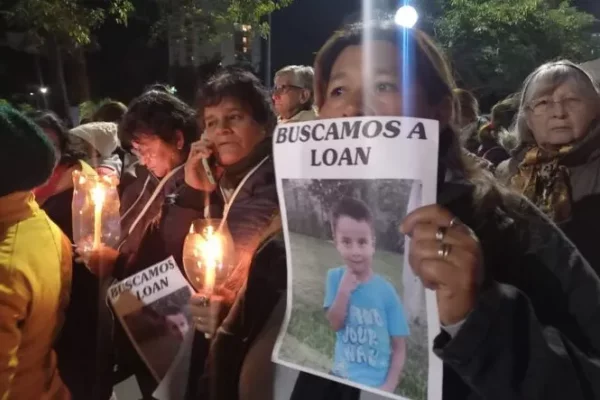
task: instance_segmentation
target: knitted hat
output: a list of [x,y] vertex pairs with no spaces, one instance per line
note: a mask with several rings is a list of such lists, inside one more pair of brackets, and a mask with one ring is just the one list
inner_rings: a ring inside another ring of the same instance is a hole
[[8,106],[0,106],[0,197],[16,192],[30,190],[41,185],[47,181],[53,172],[57,159],[53,145],[39,127],[19,112]]
[[70,134],[78,137],[86,142],[99,152],[102,158],[109,158],[120,144],[117,134],[118,128],[117,124],[110,122],[94,122],[90,123],[84,124],[70,130]]

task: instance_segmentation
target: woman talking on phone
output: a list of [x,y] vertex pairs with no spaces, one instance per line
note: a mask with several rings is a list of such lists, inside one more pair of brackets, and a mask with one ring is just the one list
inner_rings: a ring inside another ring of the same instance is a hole
[[[272,154],[271,135],[276,123],[269,93],[251,73],[234,69],[221,71],[204,85],[198,96],[198,120],[204,131],[202,139],[192,145],[186,168],[186,183],[197,190],[213,194],[209,213],[211,217],[224,218],[233,238],[236,256],[236,266],[222,287],[217,289],[217,296],[213,296],[208,307],[200,294],[191,299],[191,309],[199,333],[214,335],[207,369],[202,371],[205,356],[194,350],[188,395],[190,399],[215,399],[232,398],[230,390],[236,391],[247,353],[252,354],[252,343],[285,287],[286,279],[285,251],[280,242],[271,240],[280,232],[279,212]],[[225,318],[227,329],[216,330]],[[215,370],[228,370],[228,374],[217,374]],[[222,379],[227,376],[232,378],[231,385]]]
[[[442,329],[434,340],[434,352],[444,363],[443,399],[591,399],[600,397],[600,281],[578,251],[559,229],[527,201],[498,187],[490,176],[462,156],[456,132],[451,123],[455,104],[452,92],[455,87],[451,73],[441,53],[426,35],[415,29],[406,29],[387,22],[374,22],[366,25],[353,25],[335,34],[317,54],[315,71],[316,85],[315,95],[321,118],[335,118],[368,115],[411,116],[438,120],[440,124],[439,173],[437,204],[418,208],[407,216],[399,228],[401,232],[411,237],[409,252],[410,265],[425,287],[435,291]],[[291,399],[334,400],[359,399],[359,390],[307,374],[300,374]]]

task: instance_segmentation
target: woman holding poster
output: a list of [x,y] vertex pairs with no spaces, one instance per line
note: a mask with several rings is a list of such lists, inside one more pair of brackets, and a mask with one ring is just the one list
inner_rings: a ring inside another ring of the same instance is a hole
[[[441,330],[434,341],[434,352],[444,363],[443,399],[588,399],[600,397],[600,342],[600,280],[575,248],[554,225],[529,203],[497,186],[491,177],[462,156],[456,132],[451,124],[455,103],[452,92],[455,86],[451,73],[442,55],[430,39],[420,31],[402,28],[390,23],[378,23],[351,26],[335,34],[320,51],[316,60],[316,101],[322,118],[336,118],[369,115],[401,115],[438,120],[440,125],[438,204],[419,208],[409,214],[398,229],[410,237],[409,264],[424,286],[436,293]],[[360,390],[302,372],[292,393],[292,399],[359,399]]]

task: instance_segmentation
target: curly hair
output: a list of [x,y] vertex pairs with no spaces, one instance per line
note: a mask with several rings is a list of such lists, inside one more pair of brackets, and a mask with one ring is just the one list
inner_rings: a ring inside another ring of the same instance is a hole
[[42,129],[51,131],[57,136],[59,144],[60,156],[59,165],[71,166],[77,164],[81,160],[86,160],[88,155],[85,149],[85,145],[78,139],[69,134],[69,132],[64,123],[56,114],[50,111],[35,111],[27,114],[28,117]]
[[229,68],[219,72],[210,79],[199,91],[197,97],[197,108],[199,111],[199,119],[202,125],[203,110],[207,107],[216,106],[226,98],[232,98],[237,100],[247,108],[256,122],[265,127],[267,134],[270,135],[274,129],[277,122],[277,118],[273,109],[271,97],[268,91],[252,73],[236,68]]
[[192,142],[196,141],[199,137],[194,110],[178,98],[163,91],[152,90],[143,94],[132,101],[119,126],[119,138],[123,148],[130,149],[132,142],[141,137],[151,135],[156,135],[163,141],[167,143],[174,143],[177,138],[177,132],[181,132],[184,139],[184,149],[187,153]]

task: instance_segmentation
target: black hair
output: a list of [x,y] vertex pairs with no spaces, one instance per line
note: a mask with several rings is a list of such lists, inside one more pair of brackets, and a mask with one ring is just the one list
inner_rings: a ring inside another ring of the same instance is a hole
[[161,91],[152,90],[143,94],[132,101],[119,126],[119,138],[124,149],[131,149],[131,142],[145,135],[157,135],[163,142],[174,143],[177,137],[176,132],[181,130],[184,140],[184,149],[187,153],[192,142],[196,141],[199,137],[194,110],[175,96]]
[[[347,47],[362,44],[364,40],[378,40],[388,42],[398,46],[406,47],[406,51],[410,52],[415,79],[423,86],[429,104],[436,105],[440,103],[444,97],[453,97],[454,81],[445,58],[428,36],[419,30],[399,28],[393,21],[373,21],[366,23],[356,23],[347,26],[333,35],[325,44],[318,53],[315,60],[315,98],[318,108],[324,104],[326,87],[330,79],[333,67],[339,56]],[[364,36],[365,31],[370,33]]]
[[333,208],[331,214],[332,231],[335,232],[336,230],[338,220],[343,216],[349,217],[357,221],[364,221],[373,227],[373,216],[367,204],[360,200],[350,197],[343,197]]
[[271,96],[255,75],[250,72],[242,70],[238,68],[226,68],[214,75],[199,91],[197,97],[197,107],[200,121],[202,121],[204,108],[219,105],[225,98],[232,98],[237,100],[249,109],[253,119],[258,123],[265,127],[267,134],[270,135],[274,129],[277,122],[276,116],[273,110]]
[[71,166],[77,164],[81,160],[86,160],[88,157],[84,144],[77,138],[69,134],[65,124],[56,114],[50,111],[34,111],[27,114],[27,116],[42,129],[49,130],[55,133],[59,142],[60,157],[59,164],[62,165]]
[[116,101],[108,101],[100,106],[94,113],[92,117],[92,121],[97,122],[113,122],[118,124],[122,119],[128,108],[123,103]]
[[[428,35],[418,29],[407,29],[399,26],[392,21],[371,21],[364,23],[357,23],[345,27],[333,35],[319,51],[315,59],[315,101],[318,108],[322,107],[326,99],[326,94],[333,66],[343,51],[349,46],[360,45],[365,41],[381,41],[390,43],[408,53],[411,60],[411,72],[424,91],[428,103],[434,107],[448,100],[452,101],[452,110],[454,119],[460,109],[454,91],[456,84],[448,63],[443,53]],[[452,171],[455,175],[470,181],[474,187],[473,193],[475,212],[479,215],[505,205],[512,206],[513,194],[497,183],[490,173],[482,169],[476,156],[470,156],[460,146],[458,131],[451,118],[447,126],[441,127],[438,160],[438,183],[442,184],[447,171]]]
[[160,83],[155,83],[146,87],[144,90],[145,93],[151,91],[157,91],[165,93],[172,94],[170,90],[169,89],[168,85]]

